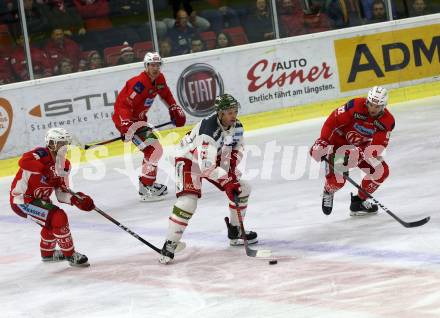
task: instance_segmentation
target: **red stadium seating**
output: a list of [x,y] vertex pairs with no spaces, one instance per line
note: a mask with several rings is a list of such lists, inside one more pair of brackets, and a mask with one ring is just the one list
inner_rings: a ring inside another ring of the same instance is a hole
[[243,27],[240,26],[238,27],[229,28],[222,30],[230,36],[232,41],[234,45],[240,45],[249,43],[247,36],[243,28]]
[[153,45],[151,41],[146,41],[144,42],[138,42],[133,45],[133,49],[135,54],[136,59],[142,61],[146,53],[153,50]]
[[205,43],[206,50],[210,50],[215,48],[216,46],[216,36],[215,32],[211,31],[206,31],[208,32],[204,32],[200,33],[200,36]]
[[107,66],[112,66],[116,65],[117,61],[119,58],[121,54],[121,49],[125,47],[127,47],[123,45],[118,45],[120,46],[115,46],[106,48],[103,50],[104,56],[104,60]]

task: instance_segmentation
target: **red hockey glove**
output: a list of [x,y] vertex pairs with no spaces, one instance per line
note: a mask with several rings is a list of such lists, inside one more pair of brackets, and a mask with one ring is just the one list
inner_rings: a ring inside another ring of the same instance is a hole
[[318,138],[315,142],[313,146],[311,147],[310,152],[311,157],[318,162],[322,161],[325,156],[329,153],[329,147],[328,149],[329,144],[327,141],[320,138]]
[[63,178],[55,174],[55,166],[46,166],[43,171],[42,173],[45,177],[46,178],[45,182],[50,186],[56,188],[58,188],[64,186],[64,183]]
[[73,195],[71,198],[71,204],[77,207],[81,210],[86,211],[90,211],[94,209],[95,207],[94,203],[90,196],[87,195],[81,192],[77,192],[77,195],[81,198],[77,198],[79,197]]
[[[122,141],[126,142],[126,138],[125,136],[128,132],[133,123],[132,121],[128,120],[124,120],[121,122],[120,129],[121,137]],[[130,141],[131,139],[127,140]]]
[[173,104],[175,105],[170,106],[169,111],[170,118],[176,127],[181,127],[185,125],[186,120],[186,116],[182,109],[179,105]]
[[241,193],[241,189],[240,184],[235,178],[233,178],[223,186],[227,195],[230,200],[234,202],[235,201],[235,197],[237,194],[237,196]]

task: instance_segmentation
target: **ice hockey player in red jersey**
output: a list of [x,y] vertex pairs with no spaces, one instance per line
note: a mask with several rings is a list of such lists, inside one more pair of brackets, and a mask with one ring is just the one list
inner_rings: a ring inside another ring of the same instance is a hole
[[[32,220],[41,226],[41,234],[40,249],[43,262],[51,262],[67,260],[71,266],[85,267],[89,265],[87,256],[75,251],[73,241],[69,227],[68,218],[65,212],[51,201],[50,195],[55,191],[56,198],[60,202],[75,206],[84,211],[91,211],[94,207],[94,202],[90,197],[78,191],[81,200],[77,198],[64,190],[68,185],[68,177],[70,169],[70,162],[65,158],[66,148],[71,142],[71,136],[64,128],[53,128],[47,131],[45,138],[46,146],[36,148],[23,154],[18,163],[19,169],[12,183],[10,193],[10,203],[13,211],[20,216]],[[56,249],[57,244],[61,250]]]
[[[248,200],[251,190],[250,183],[240,179],[240,172],[236,169],[242,155],[243,139],[243,126],[237,118],[239,103],[231,94],[224,94],[216,98],[215,103],[216,112],[202,120],[189,132],[185,135],[176,151],[175,167],[176,171],[176,192],[177,200],[170,215],[167,236],[159,259],[159,263],[168,264],[174,257],[174,253],[189,221],[195,212],[198,200],[201,196],[201,181],[205,179],[216,186],[220,191],[225,191],[229,201],[230,217],[227,222],[230,245],[242,245],[243,241],[236,211],[235,196],[238,196],[239,205],[241,216],[245,216]],[[257,243],[257,233],[250,231],[245,234],[249,244]]]
[[164,76],[161,72],[162,59],[158,53],[154,52],[148,52],[144,58],[144,62],[145,70],[140,74],[128,80],[116,99],[114,109],[113,120],[122,137],[125,142],[132,141],[144,155],[142,166],[142,171],[139,181],[139,194],[141,197],[141,201],[155,201],[162,200],[167,192],[167,186],[155,182],[157,173],[157,166],[163,152],[162,147],[154,133],[143,129],[148,121],[148,113],[157,95],[159,95],[168,107],[170,117],[177,128],[185,125],[186,117],[181,107],[176,102],[167,84]]
[[[385,180],[389,174],[389,167],[381,155],[388,144],[391,132],[394,128],[395,122],[393,117],[386,107],[388,100],[388,91],[384,88],[376,86],[369,90],[367,98],[355,98],[333,111],[323,125],[320,136],[315,142],[310,151],[311,156],[318,162],[325,157],[336,167],[346,167],[351,168],[357,166],[363,170],[366,174],[361,183],[361,188],[371,195]],[[331,213],[333,205],[333,197],[335,192],[344,186],[345,179],[326,163],[326,180],[323,193],[322,210],[327,215]],[[358,216],[376,214],[378,210],[378,206],[368,201],[366,194],[359,190],[357,195],[351,195],[350,216]]]

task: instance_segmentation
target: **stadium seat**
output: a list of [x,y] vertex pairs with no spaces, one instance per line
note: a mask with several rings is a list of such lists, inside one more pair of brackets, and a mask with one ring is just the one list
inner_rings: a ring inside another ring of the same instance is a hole
[[211,31],[206,31],[208,32],[204,32],[200,33],[200,36],[204,42],[206,47],[206,50],[210,50],[215,48],[216,46],[216,36],[215,32]]
[[9,47],[9,48],[13,46],[13,42],[9,32],[9,29],[7,25],[5,24],[0,24],[0,47]]
[[133,45],[133,49],[136,57],[137,59],[142,61],[144,57],[147,52],[152,50],[153,49],[153,45],[151,41],[146,41],[144,42],[138,42]]
[[229,28],[222,30],[230,36],[232,41],[234,45],[240,45],[249,43],[247,36],[243,28],[243,27],[240,26],[238,27]]
[[103,50],[104,56],[104,60],[106,64],[106,65],[111,66],[117,65],[116,64],[121,54],[121,49],[125,47],[124,45],[118,45],[120,46],[115,46],[106,48]]

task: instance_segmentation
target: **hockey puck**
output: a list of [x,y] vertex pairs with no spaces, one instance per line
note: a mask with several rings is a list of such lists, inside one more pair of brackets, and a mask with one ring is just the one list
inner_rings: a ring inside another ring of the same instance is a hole
[[270,260],[269,263],[269,265],[276,265],[277,264],[277,260]]

